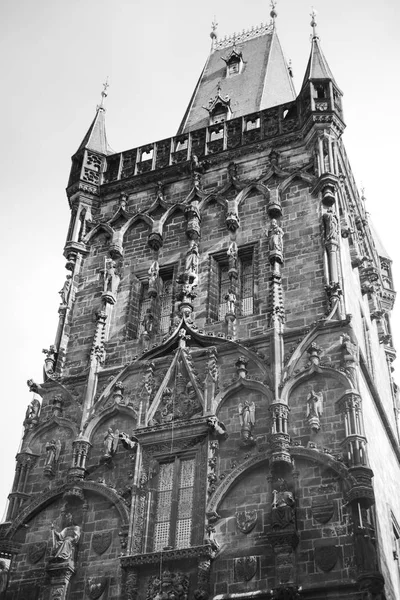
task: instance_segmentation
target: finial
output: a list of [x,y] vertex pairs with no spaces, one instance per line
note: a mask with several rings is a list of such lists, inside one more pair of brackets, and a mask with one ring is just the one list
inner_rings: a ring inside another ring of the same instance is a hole
[[293,76],[292,61],[293,60],[289,59],[288,66],[288,70],[290,77],[292,77],[293,79]]
[[104,101],[108,94],[107,93],[107,89],[109,86],[108,80],[108,76],[107,75],[106,80],[103,84],[103,89],[101,93],[101,100],[100,105],[96,108],[104,108]]
[[212,31],[210,33],[210,37],[212,41],[212,46],[213,48],[217,40],[218,35],[217,34],[217,29],[218,23],[216,22],[216,18],[214,14],[214,19],[211,26],[212,27]]
[[312,11],[310,15],[312,18],[311,22],[310,24],[313,30],[312,39],[319,39],[317,33],[317,25],[316,21],[317,11],[312,6]]
[[277,11],[275,10],[276,8],[277,0],[271,0],[270,4],[271,8],[270,14],[271,20],[271,24],[274,28],[275,26],[275,22],[277,15]]

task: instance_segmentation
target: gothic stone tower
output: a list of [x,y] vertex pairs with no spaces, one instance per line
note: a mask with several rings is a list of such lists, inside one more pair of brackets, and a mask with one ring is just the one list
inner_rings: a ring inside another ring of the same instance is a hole
[[390,260],[372,230],[352,174],[343,144],[342,94],[322,53],[314,19],[311,53],[301,89],[296,97],[274,26],[274,10],[271,24],[220,41],[213,30],[211,52],[176,136],[116,154],[107,145],[103,105],[74,156],[67,192],[72,214],[65,247],[67,276],[62,292],[56,341],[45,353],[44,383],[27,382],[33,397],[27,411],[6,521],[0,526],[1,597],[10,600],[100,600],[345,599],[400,599],[397,545],[400,537],[399,451],[389,314],[394,302]]

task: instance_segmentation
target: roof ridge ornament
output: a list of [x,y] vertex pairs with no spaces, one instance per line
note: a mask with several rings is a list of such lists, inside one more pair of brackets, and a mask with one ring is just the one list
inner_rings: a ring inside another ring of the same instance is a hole
[[217,23],[215,15],[214,14],[214,18],[212,22],[211,27],[212,29],[210,33],[211,43],[211,48],[214,49],[216,44],[218,40],[218,34],[217,29],[218,23]]
[[274,30],[275,28],[275,22],[278,14],[276,10],[275,11],[276,8],[277,0],[271,0],[270,4],[271,8],[270,15],[271,18],[270,25]]
[[232,34],[221,39],[215,42],[214,49],[219,50],[230,46],[234,46],[265,34],[272,33],[273,29],[274,29],[273,24],[266,24],[262,23],[258,26],[254,26],[247,30],[243,30],[242,32]]

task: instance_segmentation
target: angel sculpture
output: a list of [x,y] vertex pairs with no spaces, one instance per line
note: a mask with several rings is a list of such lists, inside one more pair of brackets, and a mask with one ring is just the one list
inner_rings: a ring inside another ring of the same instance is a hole
[[255,403],[245,400],[245,403],[240,403],[238,407],[239,415],[239,419],[241,427],[241,431],[242,443],[245,445],[251,445],[255,443],[254,439],[252,435],[252,430],[255,425]]
[[320,431],[320,418],[323,412],[323,392],[314,392],[314,390],[311,390],[307,397],[307,415],[306,413],[307,420],[312,430],[316,432]]
[[112,457],[116,453],[119,439],[119,430],[114,431],[110,426],[107,431],[107,432],[104,438],[104,442],[105,452],[103,457],[107,459]]

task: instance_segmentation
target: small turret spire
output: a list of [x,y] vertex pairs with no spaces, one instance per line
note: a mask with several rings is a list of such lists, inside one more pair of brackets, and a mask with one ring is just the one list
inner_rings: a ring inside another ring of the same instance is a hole
[[275,27],[275,23],[277,15],[276,7],[277,1],[278,0],[271,0],[270,4],[271,8],[270,14],[271,20],[271,24],[274,29]]
[[312,40],[319,39],[319,37],[317,33],[317,24],[316,20],[317,12],[312,6],[312,11],[310,14],[310,15],[312,19],[310,24],[313,30],[312,39]]
[[108,77],[107,75],[106,80],[103,84],[103,89],[101,93],[101,101],[99,105],[97,106],[97,110],[99,109],[103,109],[104,111],[104,101],[108,94],[107,91],[108,86],[109,88]]

